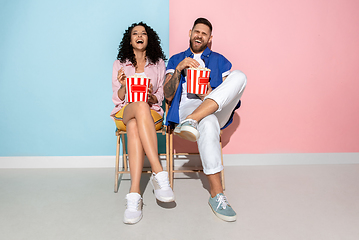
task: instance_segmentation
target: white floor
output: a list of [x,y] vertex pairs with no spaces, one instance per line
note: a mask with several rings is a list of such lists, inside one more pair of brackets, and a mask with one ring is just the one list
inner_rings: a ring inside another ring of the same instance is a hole
[[130,180],[121,181],[118,194],[113,193],[114,169],[0,169],[0,239],[26,239],[45,240],[68,239],[74,240],[109,239],[231,239],[256,240],[322,240],[359,240],[359,164],[352,165],[310,165],[288,166],[238,166],[225,168],[226,194],[233,208],[237,211],[238,219],[235,223],[224,222],[214,216],[208,205],[208,183],[202,174],[177,175],[174,188],[176,196],[176,204],[162,204],[155,201],[147,175],[143,175],[144,203],[144,217],[137,225],[126,225],[121,222],[125,206],[124,198],[129,188]]

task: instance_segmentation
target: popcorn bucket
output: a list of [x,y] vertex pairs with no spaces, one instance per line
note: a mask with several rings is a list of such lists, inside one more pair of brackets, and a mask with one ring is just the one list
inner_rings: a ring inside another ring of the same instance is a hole
[[210,69],[204,68],[188,68],[187,71],[187,91],[188,93],[199,94],[206,94],[207,90],[207,86],[209,79],[210,73]]
[[127,102],[133,102],[142,101],[147,102],[148,98],[148,88],[150,83],[150,79],[149,78],[133,76],[134,77],[128,77],[126,80],[126,96]]

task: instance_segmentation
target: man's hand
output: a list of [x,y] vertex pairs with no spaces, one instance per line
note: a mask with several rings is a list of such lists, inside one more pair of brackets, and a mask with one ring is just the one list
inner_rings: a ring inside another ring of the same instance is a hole
[[164,86],[164,94],[165,98],[169,101],[173,101],[172,100],[177,89],[181,78],[181,72],[186,68],[197,68],[200,64],[195,60],[191,58],[187,57],[184,59],[176,66],[175,71],[173,74],[167,73],[166,78]]
[[212,89],[209,82],[208,82],[207,86],[207,90],[206,94],[195,94],[203,101],[204,98],[208,95],[209,95],[209,94],[212,90]]
[[176,68],[178,70],[181,72],[183,69],[188,68],[196,68],[200,66],[200,65],[197,61],[192,58],[188,57],[187,57],[179,63]]
[[[209,94],[212,90],[212,89],[209,82],[208,81],[207,89],[207,93],[205,94],[197,94],[198,97],[203,101],[204,98],[208,95],[209,95]],[[222,78],[222,82],[223,81],[228,77],[226,76]]]

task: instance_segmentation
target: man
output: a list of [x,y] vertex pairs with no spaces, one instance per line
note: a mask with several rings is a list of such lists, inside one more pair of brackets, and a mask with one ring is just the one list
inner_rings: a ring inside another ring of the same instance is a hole
[[[240,99],[246,85],[246,77],[242,72],[237,70],[230,72],[232,64],[221,54],[211,51],[207,46],[212,40],[212,25],[206,18],[198,18],[194,23],[193,27],[189,32],[190,42],[190,47],[185,51],[171,57],[167,65],[166,78],[164,86],[164,93],[167,100],[171,101],[171,106],[167,114],[166,125],[174,126],[178,124],[174,131],[174,133],[185,139],[192,141],[197,141],[199,151],[204,171],[210,183],[210,193],[209,204],[216,215],[223,220],[228,221],[236,221],[236,214],[229,204],[223,192],[221,182],[220,173],[223,169],[221,162],[220,129],[225,127],[232,122],[233,111],[240,106]],[[197,95],[186,92],[186,68],[208,67],[211,70],[207,93],[203,95]]]

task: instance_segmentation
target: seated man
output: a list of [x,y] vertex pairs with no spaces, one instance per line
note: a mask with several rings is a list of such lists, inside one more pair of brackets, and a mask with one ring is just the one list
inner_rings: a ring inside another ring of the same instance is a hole
[[[171,57],[168,63],[164,88],[164,93],[167,100],[171,101],[171,106],[168,112],[166,121],[166,125],[174,126],[178,124],[174,131],[174,133],[185,139],[192,141],[197,141],[204,172],[208,178],[210,185],[210,193],[209,204],[216,215],[223,220],[228,221],[236,221],[236,214],[229,204],[223,192],[221,182],[220,173],[223,169],[221,162],[220,129],[226,126],[232,122],[233,111],[240,107],[240,99],[247,83],[245,74],[237,70],[230,72],[232,64],[221,54],[211,51],[207,46],[212,40],[212,25],[207,19],[199,18],[194,22],[193,28],[189,31],[190,43],[190,47],[185,51],[177,54]],[[187,89],[186,68],[206,67],[211,70],[207,93],[202,95],[187,93]]]

